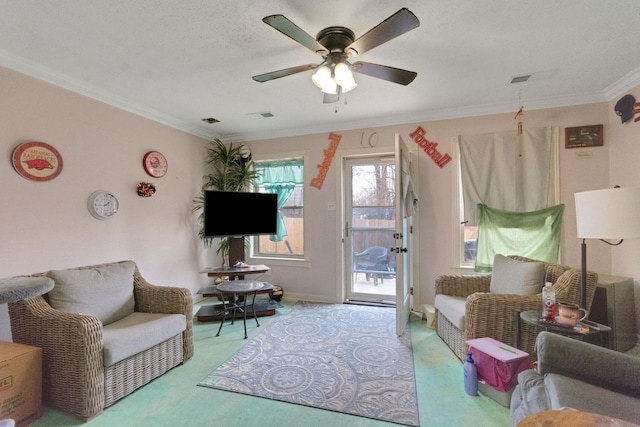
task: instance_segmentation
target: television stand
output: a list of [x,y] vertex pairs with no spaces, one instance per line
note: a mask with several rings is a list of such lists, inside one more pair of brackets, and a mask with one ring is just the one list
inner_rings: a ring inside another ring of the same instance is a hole
[[[210,277],[227,277],[231,280],[243,280],[246,275],[259,274],[268,272],[271,269],[265,265],[250,265],[246,267],[215,267],[203,269],[200,273],[206,274]],[[197,322],[203,322],[219,320],[223,320],[223,303],[218,304],[209,304],[201,306],[196,315]],[[260,301],[256,299],[256,316],[271,316],[275,314],[275,309],[260,303]],[[199,290],[198,293],[205,297],[219,297],[221,295],[213,285]],[[269,291],[267,290],[259,293],[270,293],[275,291],[273,290]],[[281,292],[281,288],[274,286],[275,290]]]
[[[271,269],[265,265],[249,265],[246,267],[218,267],[206,268],[199,273],[206,273],[210,277],[228,277],[232,280],[243,280],[245,275],[265,273]],[[236,279],[232,279],[233,276]]]

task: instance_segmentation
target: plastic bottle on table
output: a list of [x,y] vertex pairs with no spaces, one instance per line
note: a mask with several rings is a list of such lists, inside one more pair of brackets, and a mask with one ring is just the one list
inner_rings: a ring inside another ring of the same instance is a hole
[[475,396],[477,395],[478,391],[477,372],[477,368],[472,357],[472,353],[470,351],[464,364],[464,383],[465,391],[468,395]]
[[555,292],[552,286],[552,282],[546,282],[545,286],[542,291],[542,299],[543,303],[542,312],[542,319],[549,322],[555,322],[556,312],[556,305]]

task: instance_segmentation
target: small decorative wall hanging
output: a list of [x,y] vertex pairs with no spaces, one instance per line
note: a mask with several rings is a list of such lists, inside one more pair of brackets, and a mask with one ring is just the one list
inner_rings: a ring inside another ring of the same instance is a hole
[[143,166],[146,172],[151,176],[155,178],[159,178],[163,177],[166,173],[168,169],[168,163],[164,155],[157,151],[151,151],[146,153],[143,159]]
[[137,194],[142,197],[150,197],[154,195],[156,191],[156,188],[152,183],[140,182],[137,187]]
[[419,125],[416,130],[409,135],[431,159],[435,162],[438,167],[442,169],[448,163],[452,160],[451,156],[447,153],[443,154],[438,151],[437,147],[439,143],[429,141],[425,136],[427,131]]
[[589,126],[585,126],[565,128],[565,148],[591,147],[603,145],[603,125],[591,125]]
[[[620,116],[622,124],[631,120],[634,116],[636,114],[640,113],[640,103],[636,102],[634,95],[627,94],[620,99],[615,105],[614,110],[617,115]],[[640,121],[640,117],[634,118],[634,122]]]
[[373,132],[369,135],[367,139],[365,141],[365,132],[362,132],[361,137],[360,145],[364,147],[368,146],[370,148],[377,146],[379,138],[377,132]]
[[18,174],[27,179],[35,181],[48,181],[54,179],[62,172],[63,162],[61,155],[55,148],[48,144],[43,142],[34,141],[20,144],[14,150],[12,156],[12,162],[15,169]]
[[341,135],[333,133],[330,133],[329,136],[330,144],[327,150],[323,150],[324,156],[323,162],[318,165],[319,171],[317,177],[312,179],[310,185],[318,189],[322,188],[324,180],[325,179],[332,162],[334,156],[337,150],[337,148],[341,140]]

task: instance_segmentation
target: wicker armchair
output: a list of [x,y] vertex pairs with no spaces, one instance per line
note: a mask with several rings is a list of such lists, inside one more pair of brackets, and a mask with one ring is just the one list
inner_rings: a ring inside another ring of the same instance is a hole
[[[193,303],[190,291],[184,288],[156,286],[149,284],[140,274],[136,265],[133,279],[135,312],[165,314],[183,314],[186,318],[186,329],[171,338],[135,355],[105,367],[103,351],[103,325],[98,318],[90,315],[70,313],[56,310],[48,304],[48,294],[9,304],[9,311],[13,341],[43,348],[43,398],[48,404],[71,414],[85,421],[101,413],[104,409],[165,372],[192,357],[193,353],[192,333],[193,317]],[[119,264],[124,262],[82,267],[73,270],[79,270]]]
[[[521,343],[520,348],[530,354],[533,360],[535,356],[535,341],[539,330],[522,322],[519,318],[520,311],[542,310],[542,293],[534,295],[496,294],[489,293],[491,275],[446,275],[436,278],[436,295],[440,294],[466,298],[465,303],[464,330],[460,329],[439,311],[437,315],[437,333],[462,361],[467,357],[467,340],[484,337],[490,337],[507,344],[515,346],[517,342],[517,335],[519,329]],[[581,270],[556,264],[544,263],[546,271],[546,280],[552,282],[557,301],[581,304]],[[587,275],[587,311],[591,304],[597,283],[597,274],[590,272]],[[509,258],[529,262],[540,262],[532,259],[516,256],[509,256]]]

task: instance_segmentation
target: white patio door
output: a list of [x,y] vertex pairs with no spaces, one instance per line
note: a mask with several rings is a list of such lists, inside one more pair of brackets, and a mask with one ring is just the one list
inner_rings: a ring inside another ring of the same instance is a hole
[[[400,136],[396,133],[395,142],[395,168],[396,172],[395,187],[395,231],[394,236],[395,244],[390,250],[395,254],[396,288],[396,323],[397,335],[402,335],[409,319],[411,307],[411,289],[413,264],[411,249],[411,229],[410,218],[413,212],[408,212],[407,206],[411,206],[413,202],[412,179],[411,172],[410,151]],[[409,196],[409,205],[405,202]]]
[[394,246],[395,216],[395,163],[392,155],[377,155],[375,156],[346,159],[344,164],[345,184],[345,249],[344,254],[346,297],[347,301],[395,304],[396,283],[395,278],[395,255],[389,250]]

